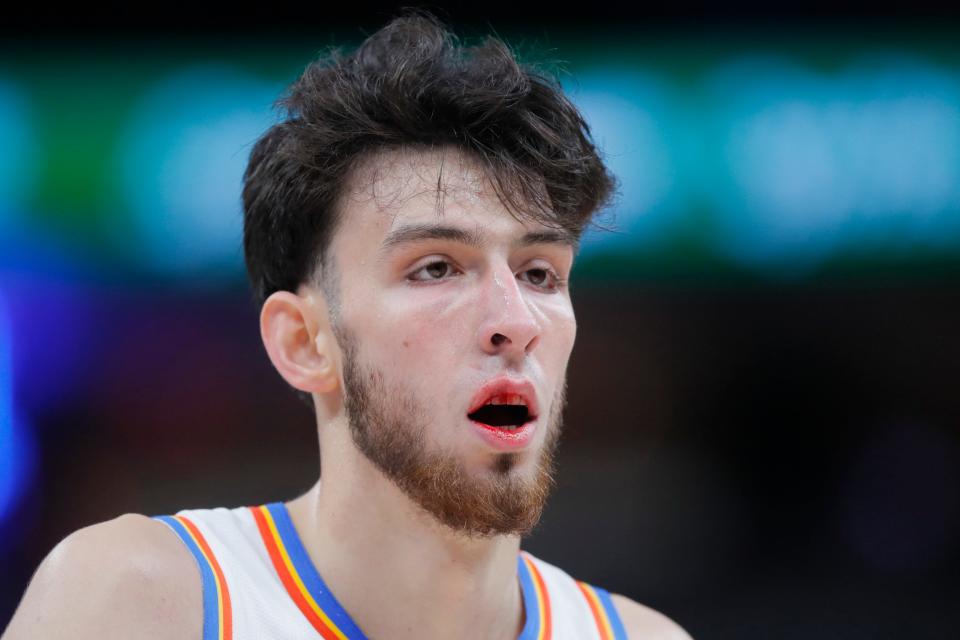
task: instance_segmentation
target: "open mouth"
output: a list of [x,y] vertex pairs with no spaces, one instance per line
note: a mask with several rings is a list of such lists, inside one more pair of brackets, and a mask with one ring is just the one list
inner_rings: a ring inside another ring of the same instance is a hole
[[519,395],[514,394],[510,396],[497,396],[492,398],[484,405],[475,411],[468,414],[468,418],[476,422],[489,426],[510,430],[518,428],[530,420],[532,416],[527,406]]

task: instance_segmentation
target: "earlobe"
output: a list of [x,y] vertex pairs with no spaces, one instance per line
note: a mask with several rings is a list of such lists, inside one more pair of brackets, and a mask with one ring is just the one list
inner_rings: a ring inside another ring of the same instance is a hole
[[283,378],[296,389],[310,393],[327,393],[336,389],[339,383],[332,346],[335,342],[330,335],[329,322],[312,294],[305,297],[287,291],[277,291],[264,302],[260,317],[261,336],[271,362]]

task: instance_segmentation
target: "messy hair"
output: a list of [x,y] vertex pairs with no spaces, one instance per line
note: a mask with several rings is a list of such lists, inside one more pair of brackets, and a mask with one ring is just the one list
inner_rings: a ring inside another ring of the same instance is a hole
[[284,116],[254,144],[245,173],[243,191],[245,260],[255,299],[261,304],[276,290],[295,291],[301,283],[309,281],[323,261],[333,233],[341,221],[338,206],[351,175],[367,157],[389,149],[453,147],[477,160],[493,184],[497,196],[511,214],[565,230],[578,239],[595,212],[609,202],[615,183],[597,152],[584,119],[563,92],[555,77],[519,62],[504,41],[491,36],[476,46],[465,46],[431,15],[415,12],[395,19],[369,37],[348,56],[335,51],[310,64],[277,103]]

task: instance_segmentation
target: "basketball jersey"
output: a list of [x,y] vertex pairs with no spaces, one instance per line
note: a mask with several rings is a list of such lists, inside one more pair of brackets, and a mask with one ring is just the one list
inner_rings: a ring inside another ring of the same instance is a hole
[[[366,636],[330,591],[312,563],[296,531],[285,504],[279,503],[232,509],[185,510],[173,516],[156,517],[176,533],[197,561],[201,573],[203,608],[203,640],[276,640],[320,638],[327,640],[366,640]],[[607,590],[576,581],[561,570],[521,550],[516,561],[526,620],[518,640],[626,640],[627,635]]]

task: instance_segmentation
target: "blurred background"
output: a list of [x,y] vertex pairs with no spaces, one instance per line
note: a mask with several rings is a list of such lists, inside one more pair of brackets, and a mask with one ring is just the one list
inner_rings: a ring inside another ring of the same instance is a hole
[[[495,30],[528,61],[547,61],[584,113],[623,189],[603,222],[616,230],[590,233],[574,273],[573,293],[580,329],[570,368],[569,408],[557,490],[528,550],[574,575],[663,610],[698,638],[956,638],[960,624],[960,224],[960,30],[954,17],[916,4],[886,13],[732,5],[722,9],[627,10],[486,4],[467,10],[433,9],[469,40]],[[0,575],[0,628],[4,628],[40,559],[69,531],[128,512],[162,514],[185,508],[253,504],[292,497],[309,487],[318,472],[313,418],[275,374],[263,351],[241,258],[240,180],[252,142],[278,117],[270,103],[328,45],[353,46],[396,12],[386,3],[330,8],[277,3],[247,11],[200,3],[187,12],[148,2],[133,10],[117,6],[36,13],[20,6],[0,26]]]

